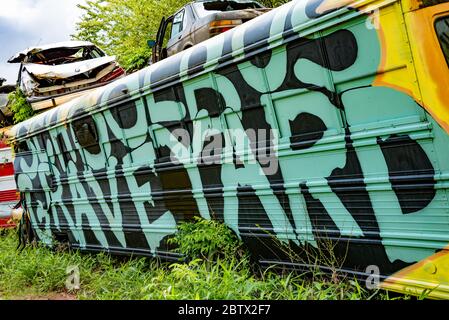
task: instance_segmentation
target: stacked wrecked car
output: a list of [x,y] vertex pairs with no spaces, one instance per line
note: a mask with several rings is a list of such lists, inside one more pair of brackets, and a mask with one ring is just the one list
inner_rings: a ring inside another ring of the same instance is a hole
[[60,105],[99,87],[125,76],[125,70],[120,67],[114,56],[108,56],[99,48],[89,41],[70,41],[29,48],[18,53],[8,60],[9,63],[20,63],[18,85],[35,111],[39,111]]

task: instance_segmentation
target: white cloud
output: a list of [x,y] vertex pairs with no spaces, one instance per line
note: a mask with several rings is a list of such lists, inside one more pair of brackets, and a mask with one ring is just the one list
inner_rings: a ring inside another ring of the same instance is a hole
[[18,31],[25,31],[40,37],[46,41],[56,39],[67,40],[71,33],[75,32],[75,24],[81,13],[76,5],[85,1],[83,0],[8,0],[6,4],[2,5],[2,9],[0,12],[0,17],[2,17]]
[[34,6],[35,2],[30,0],[17,0],[15,1],[4,1],[4,3],[2,3],[2,9],[0,12],[0,17],[10,18],[14,18],[20,15],[20,13],[25,13],[25,11],[32,11]]
[[6,77],[11,82],[15,81],[16,76],[14,74],[16,67],[7,66],[5,60],[17,52],[38,44],[42,44],[69,40],[71,34],[75,33],[75,24],[79,18],[82,12],[76,5],[84,2],[86,0],[1,0],[0,19],[0,23],[2,30],[0,30],[0,77]]

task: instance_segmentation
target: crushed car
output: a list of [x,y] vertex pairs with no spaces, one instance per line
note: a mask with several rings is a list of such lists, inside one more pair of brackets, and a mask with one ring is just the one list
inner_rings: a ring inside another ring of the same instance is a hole
[[155,40],[149,40],[148,44],[152,50],[152,58],[151,63],[155,63],[224,32],[255,18],[271,10],[265,7],[256,1],[244,0],[203,0],[189,3],[168,18],[163,18]]
[[29,48],[16,54],[7,61],[11,63],[21,63],[19,72],[18,85],[24,93],[32,107],[36,111],[58,106],[90,91],[125,76],[125,71],[116,61],[115,57],[106,55],[103,51],[91,42],[83,41],[68,41]]

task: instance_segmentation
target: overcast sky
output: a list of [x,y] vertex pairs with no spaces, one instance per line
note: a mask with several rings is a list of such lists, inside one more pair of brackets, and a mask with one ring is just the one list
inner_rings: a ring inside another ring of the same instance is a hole
[[70,35],[74,33],[75,29],[75,24],[81,13],[76,4],[84,2],[84,0],[0,0],[0,77],[6,78],[8,83],[15,84],[17,77],[19,64],[9,64],[6,62],[12,55],[29,47],[41,44],[70,40]]

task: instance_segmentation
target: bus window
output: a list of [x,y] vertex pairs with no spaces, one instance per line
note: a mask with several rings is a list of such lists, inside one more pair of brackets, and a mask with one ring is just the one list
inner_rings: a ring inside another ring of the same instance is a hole
[[440,19],[436,21],[435,27],[441,46],[447,62],[449,67],[449,16]]
[[77,140],[81,147],[85,148],[86,150],[92,154],[99,154],[100,152],[99,143],[98,145],[99,139],[94,120],[90,117],[86,118],[74,121],[72,124]]

